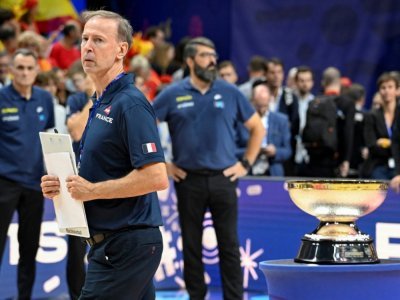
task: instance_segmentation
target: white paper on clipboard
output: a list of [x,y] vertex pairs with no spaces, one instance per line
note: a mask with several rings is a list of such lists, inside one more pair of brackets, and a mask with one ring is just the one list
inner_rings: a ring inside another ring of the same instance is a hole
[[72,142],[70,136],[67,134],[40,132],[39,134],[47,172],[50,175],[55,175],[59,177],[60,183],[60,194],[53,200],[57,222],[61,232],[71,235],[79,236],[88,238],[90,236],[83,202],[73,199],[67,189],[66,182],[66,178],[71,175],[77,174],[75,155],[72,148]]

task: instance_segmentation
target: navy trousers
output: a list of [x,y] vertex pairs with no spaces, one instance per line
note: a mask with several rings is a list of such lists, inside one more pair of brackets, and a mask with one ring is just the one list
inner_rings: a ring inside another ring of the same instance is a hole
[[138,229],[131,229],[118,232],[110,236],[103,241],[92,246],[88,254],[88,267],[84,286],[81,295],[79,299],[84,300],[88,299],[149,300],[155,299],[155,289],[153,283],[153,277],[160,263],[163,247],[161,234],[158,228],[142,228]]
[[66,276],[68,287],[69,293],[71,300],[76,300],[78,299],[85,281],[86,269],[85,265],[84,260],[86,253],[86,243],[83,242],[81,237],[74,236],[70,235],[68,238],[68,251],[66,269]]
[[35,279],[36,267],[36,256],[39,245],[40,232],[43,213],[44,201],[43,196],[41,192],[23,187],[17,183],[0,177],[0,264],[7,238],[7,232],[14,212],[18,211],[18,219],[19,227],[18,232],[19,252],[20,256],[18,264],[18,273],[17,277],[18,287],[18,299],[31,299],[32,291]]
[[217,238],[218,244],[220,272],[223,290],[223,298],[226,300],[241,300],[243,297],[243,282],[240,261],[239,245],[237,229],[237,223],[238,213],[236,187],[237,187],[237,181],[233,182],[222,174],[214,175],[215,174],[204,175],[188,172],[187,178],[175,184],[178,200],[178,207],[182,236],[184,264],[184,276],[185,284],[191,300],[204,300],[207,292],[207,287],[204,278],[204,265],[202,261],[202,243],[204,215],[208,208],[212,215],[213,224]]

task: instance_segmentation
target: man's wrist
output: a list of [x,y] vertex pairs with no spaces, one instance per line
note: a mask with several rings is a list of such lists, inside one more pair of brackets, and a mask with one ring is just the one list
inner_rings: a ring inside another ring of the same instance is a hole
[[242,166],[248,171],[250,171],[250,170],[252,166],[248,160],[247,158],[242,158],[240,162],[241,162]]

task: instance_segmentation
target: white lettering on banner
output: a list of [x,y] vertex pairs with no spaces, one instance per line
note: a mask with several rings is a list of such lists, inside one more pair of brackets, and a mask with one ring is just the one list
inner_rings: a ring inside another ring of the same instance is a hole
[[376,250],[378,254],[379,258],[384,259],[396,258],[400,258],[400,243],[390,243],[390,238],[400,239],[400,223],[379,223],[379,221],[376,225]]
[[16,265],[18,264],[19,256],[19,245],[17,237],[18,228],[18,224],[16,223],[11,223],[8,230],[8,234],[10,241],[9,245],[10,251],[9,250],[10,256],[10,265]]
[[97,113],[96,116],[96,118],[107,122],[111,124],[112,124],[113,120],[113,118],[102,115],[99,113]]
[[50,293],[51,292],[60,286],[61,282],[60,277],[58,276],[54,276],[49,279],[43,284],[43,289],[46,293]]
[[[59,232],[58,226],[56,221],[46,221],[42,222],[41,231],[41,235],[39,243],[39,247],[38,252],[36,258],[37,262],[48,264],[60,262],[66,257],[67,251],[67,243],[64,238],[65,234]],[[8,235],[10,239],[10,265],[17,265],[19,258],[19,245],[17,237],[18,229],[18,223],[11,223],[8,230]]]

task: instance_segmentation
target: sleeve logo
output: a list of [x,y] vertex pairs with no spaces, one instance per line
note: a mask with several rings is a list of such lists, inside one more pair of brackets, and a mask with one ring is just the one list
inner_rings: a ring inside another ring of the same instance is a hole
[[144,154],[152,153],[157,152],[156,144],[154,143],[145,143],[147,144],[142,144],[142,150]]

